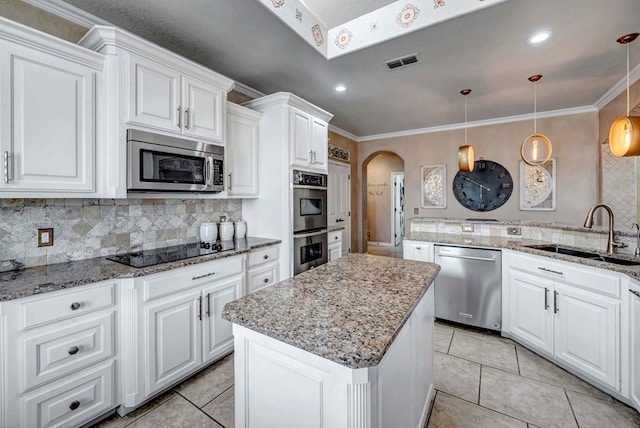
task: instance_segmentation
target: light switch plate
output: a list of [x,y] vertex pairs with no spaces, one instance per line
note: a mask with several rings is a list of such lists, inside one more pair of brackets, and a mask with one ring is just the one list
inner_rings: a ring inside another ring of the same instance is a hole
[[414,208],[413,213],[415,214],[413,215],[418,215],[419,213],[419,208]]
[[508,227],[507,232],[508,235],[515,235],[520,236],[521,234],[521,228],[519,227]]
[[474,225],[472,224],[462,224],[462,232],[474,232]]
[[37,247],[53,246],[54,242],[54,228],[45,228],[43,229],[37,229]]

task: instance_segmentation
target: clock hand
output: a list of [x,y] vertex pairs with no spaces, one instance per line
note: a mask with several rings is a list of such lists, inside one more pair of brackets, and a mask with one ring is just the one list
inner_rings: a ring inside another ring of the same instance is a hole
[[466,176],[462,175],[462,178],[474,184],[478,185],[481,189],[486,189],[484,190],[490,191],[490,188],[486,187],[483,185],[471,179]]

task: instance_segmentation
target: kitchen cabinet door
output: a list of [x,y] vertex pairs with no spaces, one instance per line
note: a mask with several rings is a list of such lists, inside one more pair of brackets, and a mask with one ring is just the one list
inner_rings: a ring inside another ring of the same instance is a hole
[[177,70],[135,55],[130,55],[130,84],[128,122],[180,133],[182,129],[182,111],[180,105],[181,101],[180,74]]
[[584,374],[619,391],[619,345],[620,302],[564,284],[556,284],[557,298],[554,330],[556,358],[574,367]]
[[202,363],[201,341],[202,329],[202,307],[201,288],[181,293],[177,293],[168,297],[147,303],[144,308],[144,319],[145,325],[143,330],[147,336],[146,341],[146,383],[145,396],[147,397],[169,386],[190,372],[200,367]]
[[204,289],[203,302],[205,306],[203,316],[204,325],[203,328],[203,364],[216,359],[220,356],[233,350],[233,341],[232,324],[221,317],[222,312],[226,304],[243,296],[245,275],[241,274],[221,281],[217,281],[213,286]]
[[630,297],[631,317],[631,343],[630,350],[632,375],[631,376],[631,400],[637,411],[640,411],[640,286],[634,284],[633,282],[631,286],[634,289],[631,293]]
[[312,160],[311,125],[312,117],[309,115],[291,106],[290,111],[290,157],[291,165],[296,167],[309,168],[311,164]]
[[0,145],[4,161],[3,176],[0,182],[0,190],[13,191],[90,192],[95,189],[94,180],[96,78],[96,69],[63,57],[3,41],[0,45]]
[[549,354],[553,354],[553,283],[526,273],[511,269],[509,273],[509,291],[510,299],[509,310],[510,334],[537,349]]
[[219,142],[223,142],[225,125],[224,114],[226,95],[224,91],[203,81],[187,76],[182,76],[182,82],[183,130],[184,135],[187,136],[206,139]]
[[311,163],[313,168],[325,173],[328,171],[328,124],[320,119],[312,118],[311,123],[311,144],[312,156]]
[[227,176],[227,182],[226,186],[229,197],[259,197],[258,172],[258,158],[259,148],[258,131],[261,114],[228,102],[227,109],[227,138],[225,159]]

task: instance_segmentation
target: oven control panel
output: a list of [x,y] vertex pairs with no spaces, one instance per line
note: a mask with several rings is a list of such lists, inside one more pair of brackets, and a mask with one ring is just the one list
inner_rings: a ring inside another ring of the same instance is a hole
[[320,174],[297,170],[293,170],[293,179],[292,181],[293,185],[307,186],[320,187],[327,187],[327,174]]

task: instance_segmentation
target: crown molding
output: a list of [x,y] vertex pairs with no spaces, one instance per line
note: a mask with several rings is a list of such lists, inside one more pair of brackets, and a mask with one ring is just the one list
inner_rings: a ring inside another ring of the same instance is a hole
[[235,91],[247,96],[253,98],[253,99],[260,98],[266,95],[266,94],[254,88],[237,81],[236,80],[234,89]]
[[112,26],[113,24],[98,17],[60,0],[21,0],[27,3],[51,13],[57,16],[87,28],[91,28],[95,25],[108,25]]
[[[469,122],[466,124],[462,123],[410,130],[359,137],[357,141],[362,142],[373,141],[383,139],[394,138],[431,133],[448,131],[469,128],[486,126],[530,120],[534,120],[534,113],[517,115],[479,121]],[[573,108],[549,111],[545,112],[539,112],[535,115],[537,119],[564,116],[578,114],[599,112],[593,105]]]
[[357,136],[349,132],[330,124],[329,126],[329,130],[344,137],[354,141],[358,142],[360,137]]
[[[603,108],[617,97],[617,96],[626,91],[626,75],[621,80],[610,89],[599,99],[593,105],[599,110]],[[640,64],[639,64],[631,70],[630,69],[629,76],[629,84],[631,85],[640,79]]]

